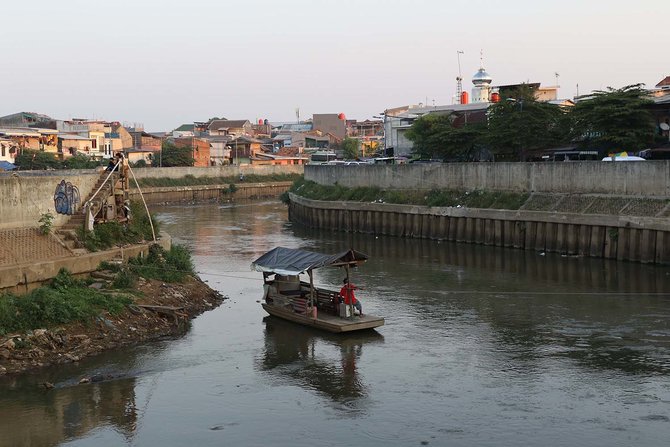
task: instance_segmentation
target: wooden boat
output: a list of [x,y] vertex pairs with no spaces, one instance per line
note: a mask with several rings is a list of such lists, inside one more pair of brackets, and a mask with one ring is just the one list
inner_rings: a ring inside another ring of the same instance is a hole
[[[353,304],[346,305],[340,302],[339,292],[315,287],[313,281],[313,269],[330,266],[344,268],[348,280],[351,267],[364,263],[369,258],[365,254],[352,250],[332,255],[296,249],[277,247],[258,258],[251,265],[252,270],[262,272],[264,280],[263,309],[269,314],[296,323],[336,333],[348,332],[374,328],[384,325],[384,318],[367,314],[355,315]],[[308,274],[309,282],[301,281],[300,274]]]

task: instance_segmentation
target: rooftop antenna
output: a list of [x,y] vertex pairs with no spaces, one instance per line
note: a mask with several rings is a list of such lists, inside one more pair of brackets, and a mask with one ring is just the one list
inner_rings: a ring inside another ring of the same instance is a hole
[[461,101],[461,98],[463,90],[462,87],[462,79],[461,70],[460,59],[460,55],[465,53],[461,50],[457,50],[458,68],[458,77],[456,78],[457,82],[457,100],[460,105]]
[[558,80],[559,76],[560,76],[558,72],[555,72],[554,74],[556,81],[556,85],[555,83],[557,90],[560,86],[559,87],[559,82]]
[[297,122],[300,123],[300,112],[299,107],[296,107],[295,111]]

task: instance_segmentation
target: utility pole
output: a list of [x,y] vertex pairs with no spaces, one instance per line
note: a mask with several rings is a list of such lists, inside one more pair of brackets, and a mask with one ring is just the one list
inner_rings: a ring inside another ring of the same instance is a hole
[[462,77],[461,73],[460,56],[462,54],[464,54],[464,52],[460,50],[457,50],[458,68],[458,75],[456,79],[457,81],[457,103],[461,105],[462,87]]

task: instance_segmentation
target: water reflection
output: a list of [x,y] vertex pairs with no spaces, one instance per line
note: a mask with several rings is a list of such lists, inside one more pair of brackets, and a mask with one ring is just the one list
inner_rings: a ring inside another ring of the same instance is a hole
[[[296,227],[295,234],[320,242],[316,249],[335,251],[344,243],[370,255],[371,259],[357,274],[363,278],[359,281],[375,290],[383,305],[377,313],[387,316],[387,324],[394,324],[394,315],[410,321],[435,337],[442,337],[451,329],[445,326],[463,322],[486,323],[491,331],[489,341],[497,345],[497,351],[507,354],[504,364],[532,371],[548,358],[568,358],[587,368],[618,370],[627,373],[670,374],[670,277],[656,266],[589,258],[579,258],[509,249],[447,242],[379,237],[345,233],[339,241],[326,232]],[[326,273],[328,281],[337,281],[337,273]]]
[[4,394],[0,399],[0,446],[46,446],[55,445],[68,440],[80,437],[103,426],[110,427],[127,440],[131,439],[135,431],[138,419],[135,392],[135,379],[128,378],[101,383],[60,387],[49,391],[40,391],[36,386],[31,390],[24,390],[21,399],[14,399],[13,394]]
[[273,379],[281,383],[288,382],[292,384],[314,390],[336,403],[360,409],[363,398],[367,397],[369,390],[360,375],[356,365],[361,359],[366,344],[383,343],[384,339],[382,335],[373,330],[349,334],[331,334],[298,325],[269,316],[264,318],[264,348],[261,356],[256,362],[259,369],[271,375]]

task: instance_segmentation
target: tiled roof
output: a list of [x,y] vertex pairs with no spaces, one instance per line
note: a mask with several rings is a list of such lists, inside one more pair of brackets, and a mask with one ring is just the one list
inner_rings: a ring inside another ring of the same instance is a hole
[[670,86],[670,76],[667,76],[657,84],[656,87]]

